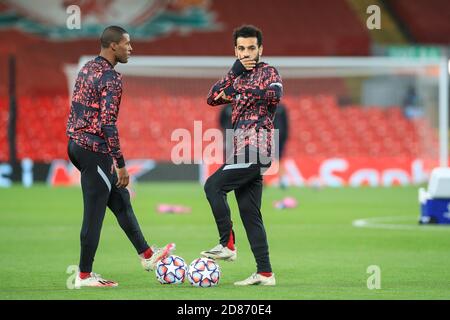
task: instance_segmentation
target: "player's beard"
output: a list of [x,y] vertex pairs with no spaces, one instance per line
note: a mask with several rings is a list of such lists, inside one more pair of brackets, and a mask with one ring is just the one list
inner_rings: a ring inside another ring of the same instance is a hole
[[120,56],[118,57],[117,58],[117,59],[119,62],[124,64],[128,62],[128,56]]
[[258,53],[255,59],[254,59],[256,63],[258,63],[260,58],[259,51]]

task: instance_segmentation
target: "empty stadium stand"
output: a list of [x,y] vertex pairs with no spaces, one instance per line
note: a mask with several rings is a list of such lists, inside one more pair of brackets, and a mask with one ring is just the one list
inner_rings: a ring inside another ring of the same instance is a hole
[[[405,118],[400,107],[394,106],[387,108],[352,106],[342,107],[338,105],[336,96],[328,95],[300,96],[286,96],[283,100],[288,109],[291,129],[286,156],[308,156],[321,157],[349,156],[376,157],[380,156],[395,157],[436,156],[438,144],[437,135],[425,120],[412,120]],[[194,139],[194,121],[202,121],[202,131],[218,127],[218,114],[221,107],[211,107],[206,104],[205,96],[159,95],[151,97],[127,97],[122,102],[118,126],[126,158],[151,158],[157,160],[170,161],[172,147],[176,145],[178,141],[171,141],[171,136],[175,129],[186,128]],[[67,159],[66,146],[65,127],[69,106],[68,98],[64,96],[48,97],[39,98],[23,97],[19,99],[17,143],[18,158],[31,158],[37,161],[49,161],[56,158]],[[4,162],[7,149],[7,136],[2,132],[0,136],[0,153]],[[5,126],[7,121],[6,102],[3,98],[0,102],[0,123]],[[203,147],[210,143],[204,142]]]

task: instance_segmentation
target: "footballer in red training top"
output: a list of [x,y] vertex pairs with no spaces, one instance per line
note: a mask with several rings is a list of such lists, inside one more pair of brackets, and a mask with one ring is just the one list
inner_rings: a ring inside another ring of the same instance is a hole
[[219,244],[209,250],[200,253],[205,257],[233,261],[238,257],[230,211],[227,201],[226,194],[234,190],[240,213],[256,263],[257,269],[250,277],[242,281],[235,282],[235,285],[275,285],[275,277],[271,267],[267,237],[261,214],[262,180],[262,174],[270,167],[273,154],[272,138],[274,126],[273,124],[276,108],[282,94],[282,81],[276,69],[266,63],[259,61],[262,54],[262,32],[254,26],[246,25],[235,30],[233,36],[234,40],[236,60],[227,75],[212,86],[207,99],[208,104],[214,106],[232,102],[232,125],[234,136],[233,151],[226,154],[231,154],[224,165],[206,180],[204,189],[219,231]]
[[162,248],[150,247],[144,238],[130,202],[130,195],[126,187],[129,182],[129,177],[120,145],[119,136],[116,124],[122,92],[122,82],[121,75],[113,68],[118,62],[126,63],[132,51],[129,34],[122,28],[118,26],[109,26],[103,32],[100,40],[101,46],[101,52],[97,57],[85,64],[79,73],[75,85],[67,128],[67,134],[69,138],[68,153],[71,162],[80,170],[84,207],[83,219],[80,236],[81,246],[79,269],[75,282],[75,288],[88,287],[114,287],[119,284],[114,281],[104,279],[92,271],[94,259],[99,242],[102,225],[107,206],[113,212],[123,230],[139,255],[143,268],[148,271],[155,268],[157,261],[170,254],[175,247],[173,243],[169,244]]

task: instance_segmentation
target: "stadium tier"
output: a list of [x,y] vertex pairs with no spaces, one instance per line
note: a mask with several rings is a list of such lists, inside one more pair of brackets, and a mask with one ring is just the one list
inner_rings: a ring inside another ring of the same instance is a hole
[[[370,54],[370,39],[366,28],[359,20],[346,1],[303,1],[291,0],[277,2],[277,17],[283,17],[283,24],[273,17],[273,0],[260,0],[258,4],[258,14],[252,15],[252,23],[264,29],[265,54],[276,56],[364,56]],[[68,89],[65,84],[64,64],[78,62],[79,57],[86,54],[96,54],[99,48],[97,40],[79,39],[77,41],[55,42],[13,29],[4,31],[0,29],[0,35],[6,45],[0,45],[0,69],[7,70],[7,58],[10,53],[16,54],[18,70],[17,78],[20,84],[17,89],[19,95],[61,95],[68,94]],[[146,41],[131,35],[136,55],[205,55],[212,56],[232,54],[232,30],[242,23],[242,17],[234,12],[237,8],[243,12],[255,12],[254,3],[232,0],[228,1],[211,1],[211,11],[217,19],[204,30],[191,33],[175,32]],[[0,96],[7,96],[7,87],[6,74],[0,73]],[[213,19],[211,16],[203,19]],[[295,29],[295,37],[292,36]]]
[[[437,157],[437,113],[436,82],[432,71],[423,69],[419,73],[385,72],[387,68],[380,68],[377,72],[369,74],[329,72],[325,77],[307,76],[289,77],[288,72],[282,72],[285,95],[282,101],[288,109],[291,130],[285,155],[295,157],[301,156],[324,157],[349,156]],[[232,30],[243,23],[243,17],[235,13],[237,8],[243,12],[254,13],[248,21],[264,30],[264,56],[293,57],[316,57],[369,56],[373,45],[377,44],[361,17],[366,18],[367,14],[362,5],[359,13],[352,1],[305,1],[289,0],[277,2],[275,18],[273,0],[260,0],[256,11],[254,2],[231,1],[175,1],[165,7],[164,11],[171,19],[166,32],[143,34],[130,23],[132,41],[134,50],[131,62],[138,55],[150,57],[233,56]],[[5,25],[0,31],[3,42],[0,46],[0,70],[8,71],[8,58],[11,54],[16,59],[17,125],[17,157],[47,162],[57,158],[67,159],[65,129],[70,103],[68,98],[73,88],[67,68],[77,65],[81,56],[98,54],[99,49],[98,32],[68,39],[63,34],[49,33],[43,24],[38,32],[26,28],[34,12],[33,6],[27,6],[28,14],[16,9],[12,1],[3,1],[0,5],[0,19]],[[171,134],[176,128],[184,128],[193,133],[193,122],[201,119],[203,132],[207,129],[217,127],[220,108],[209,108],[205,102],[206,93],[216,77],[197,78],[193,81],[175,78],[162,79],[163,74],[141,76],[124,76],[124,90],[119,127],[123,150],[127,158],[149,158],[166,161],[170,160],[172,147]],[[448,44],[449,28],[448,10],[441,10],[448,1],[442,0],[415,1],[395,0],[376,2],[388,5],[396,23],[402,23],[413,36],[412,42]],[[0,161],[8,161],[8,72],[0,72],[0,127],[6,130],[0,130]],[[408,86],[416,88],[417,104],[425,114],[422,119],[411,119],[405,116],[403,100]],[[87,15],[96,15],[87,6],[82,8]],[[124,2],[117,1],[117,6],[126,6]],[[166,82],[159,87],[154,84],[160,81]],[[197,12],[194,16],[184,17],[191,12]]]
[[[367,107],[356,105],[342,107],[338,105],[337,97],[332,95],[296,96],[283,97],[283,102],[289,111],[290,137],[286,155],[294,157],[300,156],[324,157],[347,156],[375,157],[382,156],[395,157],[436,156],[438,148],[438,136],[425,120],[406,118],[398,105],[387,108]],[[170,141],[174,129],[185,128],[194,136],[194,121],[202,121],[202,132],[210,128],[218,128],[219,107],[214,108],[207,105],[204,96],[181,96],[157,95],[149,97],[127,97],[123,99],[121,109],[127,112],[121,112],[119,127],[125,155],[128,159],[147,158],[164,161],[170,161],[172,148],[178,141]],[[69,105],[68,98],[64,96],[54,97],[19,97],[17,139],[18,159],[29,158],[38,161],[48,161],[67,158],[65,128]],[[3,98],[0,102],[0,121],[3,126],[7,124],[7,103]],[[0,149],[3,161],[7,160],[4,156],[7,152],[7,136],[5,131],[0,134]]]

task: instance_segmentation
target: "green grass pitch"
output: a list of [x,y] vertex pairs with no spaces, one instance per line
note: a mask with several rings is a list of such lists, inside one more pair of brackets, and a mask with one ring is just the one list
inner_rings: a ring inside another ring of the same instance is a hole
[[[268,187],[264,190],[262,211],[268,235],[271,259],[277,282],[276,287],[234,287],[233,282],[245,278],[255,271],[255,265],[237,208],[234,196],[231,192],[228,197],[235,226],[238,257],[237,262],[219,262],[222,272],[219,286],[212,288],[193,288],[187,282],[178,286],[160,285],[154,274],[142,271],[135,251],[108,209],[94,266],[94,271],[119,282],[119,288],[69,290],[66,286],[68,266],[78,264],[79,250],[79,235],[82,213],[81,189],[77,188],[50,188],[41,184],[29,189],[18,186],[0,190],[0,299],[164,299],[187,300],[212,299],[267,299],[278,300],[301,299],[450,299],[450,227],[425,227],[417,225],[419,210],[417,199],[417,187],[320,189],[296,188],[284,190]],[[136,185],[137,196],[133,200],[134,209],[149,244],[161,245],[171,241],[177,244],[176,254],[184,258],[188,263],[199,256],[199,252],[217,244],[219,236],[201,185],[194,183],[150,183]],[[163,202],[192,206],[192,213],[184,215],[162,215],[155,212],[156,205]],[[295,196],[300,203],[296,209],[280,210],[273,209],[272,202],[286,196]],[[379,266],[381,273],[381,289],[368,290],[367,282],[371,274],[366,271],[370,265]],[[352,225],[353,220],[375,218],[372,223],[382,224],[377,227],[359,228]]]

